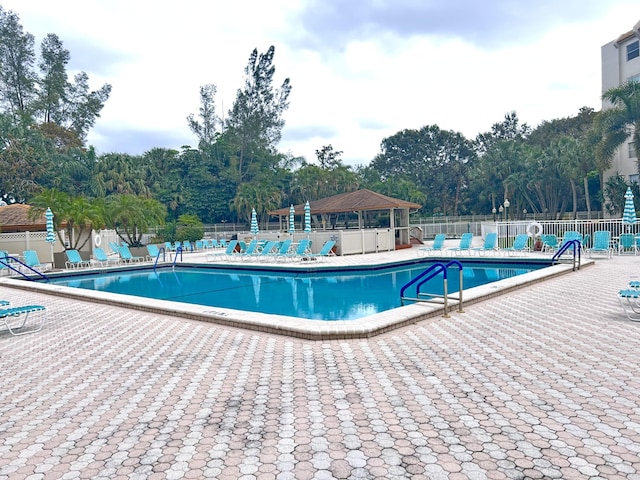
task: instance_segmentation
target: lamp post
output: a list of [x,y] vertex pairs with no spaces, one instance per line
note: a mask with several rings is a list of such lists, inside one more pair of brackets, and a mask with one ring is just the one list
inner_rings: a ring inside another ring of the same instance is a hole
[[502,205],[500,205],[499,208],[499,210],[501,221],[504,221],[504,209]]
[[493,220],[495,224],[496,221],[496,213],[497,211],[495,207],[492,208]]
[[503,203],[505,214],[506,226],[506,230],[507,246],[509,243],[509,224],[508,209],[510,205],[510,203],[507,198],[505,198]]

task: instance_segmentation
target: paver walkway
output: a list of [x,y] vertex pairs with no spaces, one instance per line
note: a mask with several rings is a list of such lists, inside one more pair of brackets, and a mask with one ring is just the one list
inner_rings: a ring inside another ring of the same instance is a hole
[[41,332],[21,337],[0,333],[0,479],[148,479],[159,478],[282,479],[460,479],[539,478],[640,479],[640,324],[628,321],[617,304],[616,291],[640,276],[640,256],[598,261],[594,266],[470,306],[447,319],[435,318],[367,340],[315,342],[242,330],[0,287],[0,296],[17,304],[40,303],[49,307],[49,321]]

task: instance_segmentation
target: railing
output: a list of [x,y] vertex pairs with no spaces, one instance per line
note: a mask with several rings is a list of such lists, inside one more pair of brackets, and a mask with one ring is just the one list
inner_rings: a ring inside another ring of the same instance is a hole
[[165,247],[160,247],[154,263],[154,271],[156,270],[157,264],[159,260],[161,253],[163,257],[163,261],[166,261],[166,252]]
[[11,264],[13,262],[17,263],[25,267],[30,270],[43,279],[47,282],[49,282],[49,279],[46,275],[39,271],[26,264],[19,259],[13,256],[5,256],[0,258],[0,264],[1,264],[25,278],[26,280],[33,281],[34,279],[30,277],[20,270],[13,267]]
[[581,253],[582,245],[580,240],[569,240],[564,243],[554,255],[552,258],[552,262],[558,262],[560,258],[569,248],[573,248],[573,271],[577,270],[576,269],[576,256],[578,260],[577,268],[579,271],[581,263]]
[[179,254],[180,256],[180,261],[182,261],[183,260],[182,255],[183,255],[183,251],[182,246],[178,246],[176,250],[173,262],[173,268],[175,268],[178,257]]
[[[447,263],[436,262],[409,282],[402,287],[400,293],[401,301],[401,305],[404,305],[405,300],[417,302],[429,302],[435,300],[442,299],[444,312],[443,316],[448,319],[448,287],[447,272],[449,267],[454,266],[459,269],[459,284],[458,307],[459,312],[463,313],[463,266],[459,261],[453,260]],[[440,274],[441,272],[443,276],[443,295],[441,296],[429,293],[420,292],[420,287],[431,279]],[[405,291],[411,286],[419,282],[416,286],[416,298],[405,297]]]

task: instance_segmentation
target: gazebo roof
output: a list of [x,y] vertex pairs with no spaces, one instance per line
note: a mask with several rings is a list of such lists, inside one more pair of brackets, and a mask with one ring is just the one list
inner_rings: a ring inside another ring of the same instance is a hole
[[[309,202],[311,210],[311,214],[336,213],[359,211],[368,211],[398,209],[420,209],[421,205],[414,203],[389,197],[367,189],[364,189],[337,195]],[[283,208],[268,213],[275,216],[283,216],[289,214],[289,207]],[[304,210],[304,204],[294,206],[297,214],[301,214]]]
[[10,204],[12,205],[0,206],[0,231],[5,232],[39,231],[44,231],[46,228],[46,220],[43,214],[42,216],[33,220],[29,219],[29,211],[31,207],[29,205],[21,204]]

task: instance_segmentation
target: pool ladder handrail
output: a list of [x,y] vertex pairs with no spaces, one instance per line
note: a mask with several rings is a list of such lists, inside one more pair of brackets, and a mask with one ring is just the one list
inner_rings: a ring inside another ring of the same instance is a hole
[[43,273],[35,269],[21,261],[20,259],[9,255],[5,255],[7,256],[0,257],[0,263],[4,265],[11,270],[17,273],[26,279],[30,281],[34,281],[35,279],[28,276],[23,272],[11,266],[11,262],[16,262],[30,270],[39,276],[47,282],[49,282],[49,278]]
[[581,255],[582,245],[580,240],[574,239],[568,241],[561,246],[557,252],[553,255],[552,260],[553,263],[559,263],[560,258],[571,246],[573,249],[573,271],[577,270],[576,269],[576,256],[578,261],[577,266],[578,271],[581,265]]
[[154,264],[154,271],[156,270],[158,262],[159,262],[160,255],[162,254],[163,260],[163,262],[166,261],[166,252],[165,247],[160,247],[156,256]]
[[181,261],[184,259],[182,258],[183,254],[183,250],[182,246],[178,246],[176,250],[173,262],[173,268],[175,268],[178,257],[179,254],[180,256],[180,261]]
[[[442,262],[436,262],[402,287],[400,292],[401,302],[402,306],[406,300],[417,302],[428,302],[437,299],[442,299],[444,312],[443,317],[448,318],[448,304],[449,297],[448,290],[447,269],[452,266],[458,267],[459,271],[459,279],[458,312],[463,313],[463,266],[461,262],[453,260],[445,264]],[[420,287],[425,283],[436,276],[441,273],[443,274],[443,295],[441,296],[428,293],[424,293],[420,292]],[[406,297],[404,295],[405,291],[411,286],[418,282],[419,280],[423,280],[416,285],[416,298]],[[424,299],[427,295],[430,299]]]

